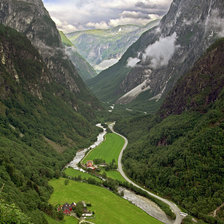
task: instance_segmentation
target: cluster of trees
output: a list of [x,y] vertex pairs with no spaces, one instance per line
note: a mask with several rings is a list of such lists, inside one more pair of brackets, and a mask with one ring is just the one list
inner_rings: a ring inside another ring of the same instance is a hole
[[224,92],[222,92],[220,97],[206,113],[202,114],[198,112],[186,112],[179,115],[171,115],[162,120],[156,116],[152,118],[148,116],[133,119],[129,121],[118,122],[117,130],[127,136],[130,141],[127,149],[124,153],[123,162],[127,174],[136,181],[144,186],[157,192],[174,201],[183,207],[191,214],[208,223],[223,223],[221,212],[218,217],[214,218],[209,215],[214,210],[223,203],[224,199],[223,185],[224,177],[224,121],[223,110],[224,106],[223,101]]
[[[153,190],[174,201],[179,205],[186,209],[188,213],[200,219],[209,224],[224,223],[223,214],[222,209],[216,217],[212,217],[212,212],[224,202],[224,193],[223,189],[224,177],[224,112],[224,67],[222,61],[224,57],[223,51],[224,47],[224,37],[213,45],[197,63],[190,73],[181,79],[167,97],[157,114],[120,120],[115,127],[119,132],[128,137],[129,141],[129,147],[124,151],[123,163],[127,174],[136,181],[146,187]],[[186,223],[190,221],[185,220]]]

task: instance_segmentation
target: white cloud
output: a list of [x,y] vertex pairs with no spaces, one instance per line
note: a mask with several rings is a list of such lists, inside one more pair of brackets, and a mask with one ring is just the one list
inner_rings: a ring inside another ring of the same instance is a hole
[[213,30],[213,32],[217,34],[220,37],[224,37],[224,18],[221,17],[219,11],[217,10],[213,10],[207,19],[206,24],[206,25],[209,30]]
[[150,60],[151,64],[151,67],[155,69],[161,66],[167,65],[169,61],[173,55],[177,47],[175,44],[177,38],[177,34],[175,33],[174,32],[171,36],[163,37],[162,37],[157,41],[153,44],[148,46],[143,54],[143,61]]
[[85,25],[88,27],[98,29],[108,29],[109,27],[107,23],[103,21],[102,22],[96,23],[90,22]]
[[140,63],[140,59],[139,58],[135,58],[129,57],[127,61],[127,65],[128,67],[132,67],[132,68],[136,66],[139,61]]
[[65,21],[62,21],[54,17],[52,17],[53,20],[57,26],[57,28],[65,33],[73,32],[77,30],[79,30],[73,25],[69,24]]
[[71,30],[73,25],[74,30],[90,29],[91,27],[85,25],[95,24],[94,27],[106,27],[106,25],[111,26],[121,25],[129,23],[140,25],[145,24],[154,18],[158,18],[165,14],[168,9],[169,5],[172,0],[84,0],[43,0],[46,7],[52,17],[53,17],[58,27],[59,25],[61,30],[63,25],[67,28],[62,30]]

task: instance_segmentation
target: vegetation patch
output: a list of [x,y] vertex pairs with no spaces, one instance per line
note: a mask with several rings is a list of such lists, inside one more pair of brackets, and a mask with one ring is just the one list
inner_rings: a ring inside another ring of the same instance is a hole
[[55,205],[66,202],[71,203],[74,201],[87,201],[91,203],[92,207],[91,209],[95,211],[95,217],[92,221],[97,224],[115,224],[113,223],[120,224],[140,223],[143,224],[156,224],[162,223],[148,215],[140,209],[131,204],[127,201],[116,195],[104,188],[96,186],[78,182],[70,181],[68,185],[64,185],[65,178],[61,178],[59,179],[52,180],[48,183],[55,189],[49,201],[51,204]]
[[112,133],[110,133],[106,135],[106,140],[101,144],[89,153],[88,156],[86,156],[83,162],[85,163],[89,160],[100,159],[106,160],[104,161],[109,164],[110,163],[114,160],[117,162],[115,163],[117,163],[120,152],[124,144],[124,139],[116,134]]

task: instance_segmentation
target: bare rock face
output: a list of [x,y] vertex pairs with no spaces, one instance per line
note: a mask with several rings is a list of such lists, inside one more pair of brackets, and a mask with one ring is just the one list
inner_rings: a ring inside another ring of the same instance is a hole
[[[213,42],[218,38],[224,36],[224,5],[222,0],[174,0],[167,15],[163,17],[160,24],[157,28],[147,33],[141,37],[137,54],[129,58],[131,60],[135,59],[139,61],[131,70],[120,85],[120,92],[124,94],[128,97],[127,93],[147,79],[148,81],[149,88],[152,94],[152,99],[159,100],[163,94],[167,92],[173,87],[177,80],[191,68],[194,63]],[[121,97],[118,101],[118,103],[130,102],[134,99],[130,97],[128,101],[125,97]]]
[[89,86],[98,97],[103,100],[124,104],[129,103],[136,99],[141,93],[146,92],[138,98],[136,103],[141,103],[143,108],[146,104],[149,108],[150,103],[154,104],[165,96],[173,87],[179,78],[191,69],[194,64],[202,55],[209,46],[217,39],[224,36],[224,7],[223,0],[174,0],[172,3],[168,12],[162,19],[159,25],[145,33],[141,36],[139,40],[128,49],[119,62],[110,68],[102,72],[95,78],[89,82]]
[[1,0],[0,5],[0,23],[15,29],[19,32],[24,33],[40,53],[48,68],[51,72],[52,76],[55,81],[65,85],[71,92],[75,93],[79,93],[81,89],[85,92],[85,87],[77,72],[75,68],[66,55],[64,49],[62,45],[60,36],[55,24],[50,17],[41,0]]

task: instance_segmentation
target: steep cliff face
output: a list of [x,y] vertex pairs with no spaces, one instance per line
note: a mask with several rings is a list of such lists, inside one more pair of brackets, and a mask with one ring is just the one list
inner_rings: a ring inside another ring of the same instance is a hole
[[208,46],[218,38],[224,35],[224,29],[223,25],[224,17],[224,5],[222,0],[195,0],[174,0],[167,15],[164,16],[158,27],[143,34],[139,40],[135,44],[131,46],[117,65],[115,65],[118,70],[112,73],[113,67],[106,70],[90,82],[90,86],[97,95],[104,99],[102,90],[99,90],[99,86],[107,85],[113,78],[117,76],[121,77],[117,83],[117,88],[113,89],[107,95],[109,99],[118,99],[117,103],[128,103],[137,98],[143,92],[148,92],[148,97],[144,99],[147,104],[154,101],[159,101],[173,86],[180,77],[190,69],[195,61],[201,56]]
[[[87,96],[86,99],[88,98],[89,94],[83,82],[79,76],[74,66],[70,61],[66,55],[64,51],[59,33],[56,28],[55,23],[52,21],[41,0],[21,0],[23,1],[15,0],[2,0],[0,4],[0,22],[4,24],[15,29],[20,32],[24,33],[32,43],[38,50],[51,73],[54,80],[62,84],[67,88],[73,93],[82,97],[83,94]],[[89,101],[88,104],[92,104]]]

